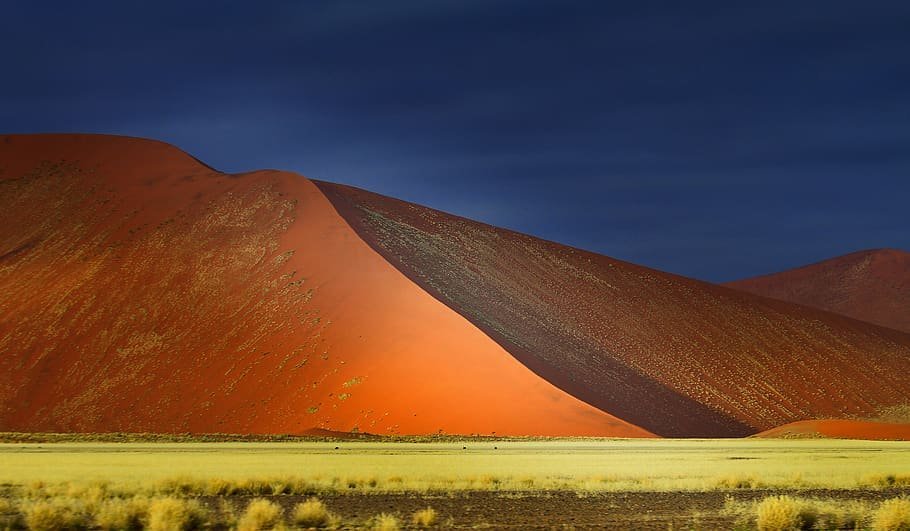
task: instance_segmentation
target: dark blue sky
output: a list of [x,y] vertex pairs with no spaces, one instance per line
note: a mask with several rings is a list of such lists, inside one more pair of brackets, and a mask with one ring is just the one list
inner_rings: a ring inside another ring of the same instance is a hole
[[349,184],[657,268],[708,280],[724,281],[782,269],[865,248],[910,246],[910,1],[729,2],[536,2],[520,0],[214,2],[187,8],[192,2],[52,2],[9,0],[0,12],[0,132],[99,132],[152,137],[172,142],[221,170],[235,172],[266,167],[293,170],[311,177]]

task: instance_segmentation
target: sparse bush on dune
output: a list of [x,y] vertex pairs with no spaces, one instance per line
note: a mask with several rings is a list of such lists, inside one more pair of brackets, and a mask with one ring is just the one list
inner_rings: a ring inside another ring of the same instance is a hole
[[251,501],[237,523],[237,531],[256,531],[283,528],[283,519],[282,521],[283,509],[278,504],[265,499],[259,498]]
[[150,499],[140,496],[129,498],[113,498],[105,500],[98,505],[94,517],[94,522],[97,527],[106,531],[127,531],[143,529],[143,523],[148,518]]
[[879,414],[872,419],[882,422],[899,423],[910,423],[910,404],[902,404],[879,409]]
[[375,531],[396,531],[400,529],[400,520],[394,515],[386,513],[381,513],[373,517],[370,528]]
[[433,526],[436,522],[437,518],[437,513],[431,506],[415,512],[412,517],[412,523],[419,528],[425,528]]
[[189,530],[201,527],[207,520],[207,513],[197,500],[189,500],[172,497],[162,497],[151,500],[148,511],[147,530],[152,531],[164,531]]
[[340,518],[336,515],[328,511],[324,503],[317,498],[313,497],[295,506],[292,515],[292,521],[295,525],[307,528],[336,528],[340,523]]
[[874,515],[873,520],[873,529],[876,531],[910,531],[910,498],[901,497],[884,501]]

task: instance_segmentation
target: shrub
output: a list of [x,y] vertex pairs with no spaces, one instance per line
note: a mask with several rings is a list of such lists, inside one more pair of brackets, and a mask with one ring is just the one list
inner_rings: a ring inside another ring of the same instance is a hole
[[312,497],[294,507],[292,515],[292,520],[295,525],[307,528],[333,528],[338,526],[340,522],[340,518],[336,515],[328,511],[323,502],[316,498]]
[[282,516],[283,510],[278,504],[265,499],[259,498],[251,501],[248,505],[246,510],[239,520],[237,526],[238,531],[257,531],[265,529],[272,529],[282,524]]
[[818,517],[813,529],[826,530],[860,529],[865,519],[868,512],[868,508],[865,503],[856,500],[848,502],[838,501],[819,502],[817,506],[818,512]]
[[400,529],[400,521],[396,516],[385,513],[381,513],[373,518],[371,529],[375,531],[396,531]]
[[26,526],[30,529],[36,531],[54,531],[64,529],[83,529],[88,527],[89,522],[83,506],[79,501],[72,498],[58,497],[31,501],[23,503],[21,509]]
[[135,497],[126,499],[118,498],[109,499],[100,503],[95,513],[94,521],[96,526],[103,530],[110,531],[126,531],[142,529],[143,523],[148,517],[150,501],[145,497]]
[[20,527],[24,525],[21,518],[18,508],[12,500],[5,498],[0,498],[0,529],[12,529]]
[[213,478],[206,481],[204,487],[204,492],[209,495],[216,496],[226,496],[236,494],[236,486],[233,482],[220,478]]
[[731,475],[718,478],[716,481],[717,488],[722,489],[752,489],[758,486],[758,482],[754,477],[746,476]]
[[910,486],[910,474],[880,474],[876,475],[870,475],[863,478],[863,483],[871,486],[880,488],[899,487],[903,487]]
[[761,501],[756,508],[757,524],[758,531],[784,531],[797,530],[802,527],[802,520],[800,516],[801,510],[801,504],[795,499],[789,496],[783,495],[768,497]]
[[219,508],[216,522],[212,522],[220,525],[227,529],[235,529],[237,525],[238,519],[234,506],[231,502],[224,498],[219,498]]
[[154,488],[154,492],[161,494],[170,495],[188,496],[200,492],[200,481],[191,478],[179,477],[163,479],[157,483]]
[[435,524],[437,517],[436,511],[431,506],[413,513],[412,522],[415,526],[422,528],[429,527]]
[[204,524],[207,516],[205,511],[197,500],[186,500],[173,497],[154,498],[150,503],[148,510],[148,521],[147,530],[152,531],[167,531],[196,529]]
[[884,501],[874,515],[873,520],[873,528],[877,531],[910,531],[910,499],[901,497]]

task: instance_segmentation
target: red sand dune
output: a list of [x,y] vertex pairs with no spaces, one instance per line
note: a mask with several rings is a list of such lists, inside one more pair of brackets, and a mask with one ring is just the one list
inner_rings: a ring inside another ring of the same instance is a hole
[[742,436],[793,421],[812,417],[871,416],[884,407],[910,402],[910,335],[835,315],[665,273],[501,229],[346,186],[317,182],[339,211],[368,243],[417,283],[478,326],[536,373],[590,404],[661,436]]
[[825,438],[875,440],[910,440],[910,424],[900,424],[880,422],[851,420],[808,420],[791,423],[759,433],[755,437],[772,438],[812,438],[816,437]]
[[791,270],[728,283],[727,286],[768,297],[822,309],[910,333],[910,253],[893,249],[879,249],[853,253]]
[[173,147],[154,141],[94,135],[0,136],[0,388],[0,430],[303,433],[318,430],[400,433],[662,436],[742,436],[808,417],[871,416],[886,407],[910,403],[910,335],[844,317],[651,270],[344,186],[313,182],[285,171],[221,174]]
[[0,136],[0,375],[0,431],[112,431],[302,433],[312,429],[382,433],[447,433],[650,436],[647,432],[580,401],[532,373],[468,321],[420,289],[362,241],[307,178],[271,170],[231,176],[214,171],[172,146],[153,141],[94,135]]

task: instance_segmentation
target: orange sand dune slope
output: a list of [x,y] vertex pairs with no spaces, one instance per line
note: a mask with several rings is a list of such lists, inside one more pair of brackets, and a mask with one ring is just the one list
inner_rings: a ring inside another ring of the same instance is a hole
[[577,397],[627,421],[663,436],[742,436],[800,419],[824,416],[870,416],[881,408],[910,402],[910,335],[835,315],[668,274],[508,231],[346,186],[316,182],[342,214],[373,247],[425,289],[476,324],[532,370]]
[[879,249],[853,253],[802,267],[778,273],[727,283],[731,287],[759,295],[822,309],[910,333],[910,253],[893,249]]
[[316,186],[298,175],[270,170],[234,176],[219,173],[171,146],[153,141],[94,135],[0,136],[0,375],[0,431],[302,432],[312,429],[382,433],[448,433],[651,436],[649,432],[588,405],[534,374],[467,320],[422,290],[374,251],[344,221]]
[[874,440],[910,440],[910,424],[905,424],[852,420],[810,420],[791,423],[759,433],[755,437],[772,438],[812,438],[816,437],[827,438]]

